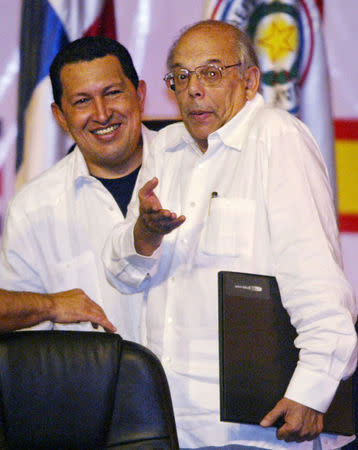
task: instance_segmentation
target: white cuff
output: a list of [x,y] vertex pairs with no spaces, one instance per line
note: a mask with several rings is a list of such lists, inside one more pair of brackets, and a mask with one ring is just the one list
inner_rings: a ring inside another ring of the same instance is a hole
[[327,411],[338,387],[339,381],[325,374],[310,370],[298,364],[294,372],[284,396],[289,399],[293,400],[323,413]]

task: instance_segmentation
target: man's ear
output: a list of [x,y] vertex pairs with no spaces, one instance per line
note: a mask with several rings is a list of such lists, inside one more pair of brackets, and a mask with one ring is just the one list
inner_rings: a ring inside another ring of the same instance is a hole
[[258,67],[256,66],[250,66],[245,72],[244,76],[246,87],[245,85],[246,92],[246,96],[247,100],[252,100],[259,88],[260,84],[260,71]]
[[137,98],[138,96],[141,112],[145,111],[144,110],[144,107],[146,95],[146,84],[144,80],[139,80],[137,90]]
[[58,124],[65,132],[69,133],[69,129],[64,115],[63,112],[59,106],[54,102],[51,105],[51,107],[52,113],[55,119]]

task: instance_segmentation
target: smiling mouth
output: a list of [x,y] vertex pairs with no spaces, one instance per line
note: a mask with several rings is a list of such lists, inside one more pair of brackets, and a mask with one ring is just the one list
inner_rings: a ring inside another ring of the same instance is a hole
[[106,135],[111,133],[117,129],[122,125],[120,124],[115,124],[103,129],[99,129],[91,131],[93,134],[101,136]]

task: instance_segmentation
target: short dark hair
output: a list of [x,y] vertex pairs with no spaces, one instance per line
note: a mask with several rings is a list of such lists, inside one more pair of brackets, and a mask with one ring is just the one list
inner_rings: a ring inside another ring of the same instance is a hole
[[133,84],[137,90],[139,79],[131,57],[127,49],[117,41],[109,38],[98,36],[84,37],[71,42],[61,49],[54,59],[50,67],[50,76],[54,100],[57,105],[61,108],[61,101],[63,90],[60,76],[62,68],[67,64],[85,61],[89,61],[109,55],[113,55],[117,57],[126,76]]

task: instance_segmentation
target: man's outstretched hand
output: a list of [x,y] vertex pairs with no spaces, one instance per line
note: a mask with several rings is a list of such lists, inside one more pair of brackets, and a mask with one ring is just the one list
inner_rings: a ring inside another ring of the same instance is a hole
[[323,413],[317,411],[287,398],[282,398],[276,405],[262,420],[260,424],[261,426],[266,427],[272,426],[281,416],[285,422],[277,431],[277,438],[289,442],[301,442],[314,439],[322,432],[323,426]]
[[145,256],[150,256],[160,245],[164,236],[180,226],[185,220],[185,216],[178,216],[173,212],[162,208],[160,201],[154,192],[155,187],[158,185],[158,180],[155,176],[143,186],[139,191],[139,215],[134,230],[134,240],[136,251]]

